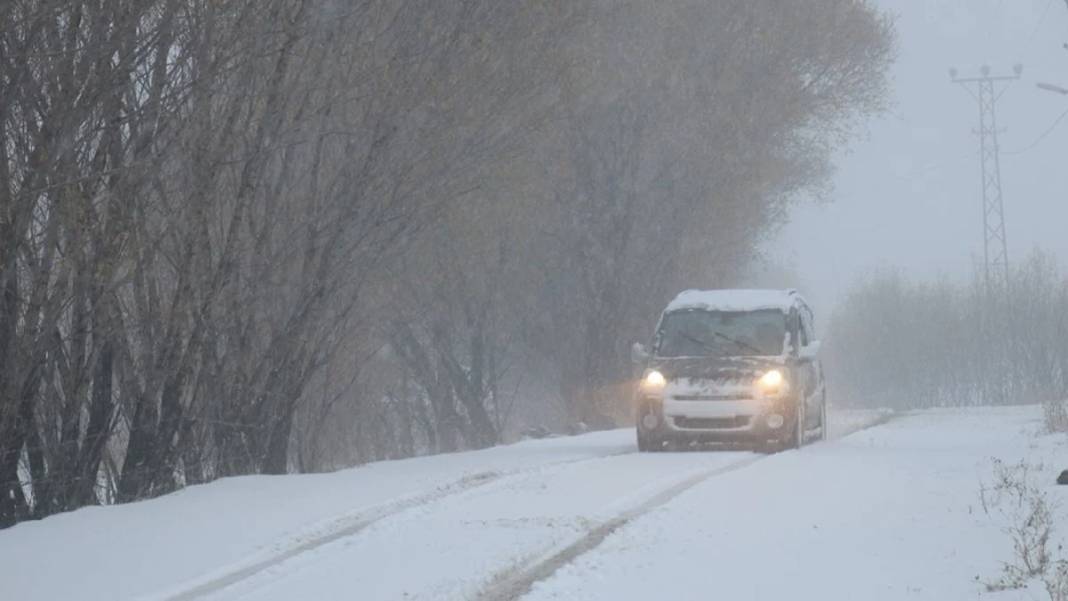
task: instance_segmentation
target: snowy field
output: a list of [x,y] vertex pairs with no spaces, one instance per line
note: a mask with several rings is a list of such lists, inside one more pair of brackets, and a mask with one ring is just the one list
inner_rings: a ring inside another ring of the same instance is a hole
[[[990,594],[977,579],[995,579],[1013,547],[998,521],[979,507],[979,484],[991,478],[992,458],[1044,464],[1037,475],[1048,485],[1068,462],[1064,437],[1040,436],[1037,407],[923,412],[890,419],[878,413],[836,412],[836,439],[773,456],[737,451],[636,454],[631,430],[527,442],[475,452],[381,463],[324,475],[234,478],[192,488],[160,499],[116,507],[89,508],[0,531],[0,575],[4,599],[150,599],[157,600],[426,599],[782,599],[1037,599],[1039,590]],[[1048,486],[1048,493],[1065,501],[1064,487]]]

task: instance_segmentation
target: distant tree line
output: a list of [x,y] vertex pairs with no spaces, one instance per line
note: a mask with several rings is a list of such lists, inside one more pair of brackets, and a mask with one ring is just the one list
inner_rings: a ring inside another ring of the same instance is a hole
[[980,276],[967,285],[946,280],[927,282],[910,280],[893,271],[876,274],[857,285],[833,315],[826,337],[826,368],[836,402],[844,404],[865,404],[902,409],[958,406],[1045,403],[1051,428],[1067,427],[1063,405],[1068,396],[1068,278],[1051,257],[1037,251],[1011,270],[1007,293],[990,294]]
[[229,475],[324,470],[375,459],[492,446],[525,424],[601,428],[626,415],[627,345],[647,335],[660,304],[680,287],[727,285],[740,274],[793,199],[823,192],[831,154],[859,117],[880,107],[892,44],[890,23],[862,0],[688,0],[642,1],[352,0],[11,0],[0,3],[0,527],[90,504],[132,501]]

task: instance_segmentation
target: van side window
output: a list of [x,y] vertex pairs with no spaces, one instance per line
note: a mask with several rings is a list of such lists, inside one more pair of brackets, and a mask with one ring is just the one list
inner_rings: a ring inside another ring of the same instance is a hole
[[814,340],[814,335],[812,315],[810,310],[806,307],[802,307],[800,312],[801,322],[801,334],[800,334],[802,346],[805,346]]
[[795,306],[790,311],[787,317],[788,343],[791,350],[795,352],[801,348],[801,340],[802,332],[800,315],[797,307]]

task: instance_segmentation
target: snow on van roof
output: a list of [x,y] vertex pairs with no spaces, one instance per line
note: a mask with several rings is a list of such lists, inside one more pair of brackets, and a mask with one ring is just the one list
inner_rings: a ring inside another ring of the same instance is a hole
[[688,309],[696,309],[726,311],[749,311],[765,309],[776,309],[788,312],[797,298],[795,290],[733,289],[722,289],[720,290],[687,290],[680,293],[668,304],[665,313],[677,310]]

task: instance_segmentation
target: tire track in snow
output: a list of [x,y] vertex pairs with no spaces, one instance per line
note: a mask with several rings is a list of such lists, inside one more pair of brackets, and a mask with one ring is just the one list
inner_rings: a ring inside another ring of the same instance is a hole
[[506,478],[532,473],[546,468],[598,460],[633,453],[633,450],[590,457],[552,462],[515,470],[483,472],[472,474],[424,493],[415,495],[352,515],[336,519],[329,524],[293,537],[282,549],[262,554],[260,559],[228,568],[225,572],[211,576],[193,585],[179,585],[177,590],[145,597],[162,601],[192,601],[215,593],[251,578],[289,560],[344,538],[353,536],[380,521],[406,511],[430,504]]
[[560,568],[599,545],[610,535],[633,520],[665,504],[698,484],[711,478],[745,468],[768,457],[764,455],[756,455],[713,469],[700,472],[670,486],[638,505],[600,524],[566,546],[552,551],[531,563],[507,569],[491,579],[490,584],[477,595],[477,601],[512,601],[518,599],[528,592],[535,583],[548,578]]
[[[553,467],[599,460],[609,457],[632,454],[633,450],[602,455],[546,463],[513,470],[476,473],[424,493],[404,498],[334,520],[325,525],[315,526],[284,541],[281,546],[268,550],[199,579],[179,585],[169,591],[158,592],[145,598],[163,601],[190,601],[214,594],[255,577],[287,561],[334,542],[352,536],[383,520],[412,509],[419,508],[506,478],[522,476]],[[534,583],[548,577],[558,568],[598,545],[613,532],[630,521],[664,504],[706,479],[745,467],[766,456],[755,456],[727,465],[697,473],[663,490],[636,507],[595,527],[563,549],[557,547],[534,559],[532,563],[512,567],[499,573],[481,595],[479,599],[514,599],[526,592]],[[881,416],[876,423],[868,423],[839,434],[834,438],[884,422],[891,416]]]
[[[749,457],[727,465],[697,473],[669,487],[635,507],[591,529],[585,534],[563,547],[554,547],[527,563],[509,568],[492,577],[489,582],[476,596],[477,601],[515,601],[527,594],[536,583],[547,579],[562,567],[570,563],[580,556],[596,548],[609,536],[632,521],[667,503],[697,485],[712,478],[743,469],[762,460],[776,455],[772,454]],[[893,413],[884,412],[873,416],[863,424],[854,425],[835,435],[829,442],[861,431],[884,424],[898,416]],[[829,441],[819,441],[823,444]]]
[[496,472],[485,472],[471,475],[453,483],[438,488],[428,493],[413,496],[377,509],[337,520],[323,532],[303,537],[297,537],[295,543],[267,557],[213,578],[180,592],[161,596],[162,601],[191,601],[214,593],[252,577],[268,569],[300,555],[346,537],[354,535],[381,520],[413,508],[428,504],[500,479],[504,475]]

